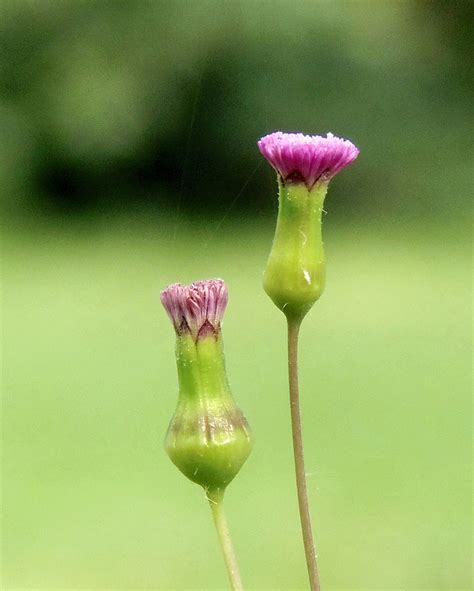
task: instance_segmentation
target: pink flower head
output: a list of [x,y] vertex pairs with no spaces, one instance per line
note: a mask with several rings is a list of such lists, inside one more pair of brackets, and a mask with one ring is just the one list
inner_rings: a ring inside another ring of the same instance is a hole
[[319,179],[328,181],[340,171],[356,159],[359,153],[358,148],[348,140],[337,137],[328,132],[326,137],[305,135],[301,133],[294,133],[274,132],[259,139],[258,146],[262,154],[281,177],[282,182],[305,183],[309,191]]
[[196,341],[199,336],[210,333],[218,334],[228,299],[228,294],[225,282],[221,279],[197,281],[188,286],[177,283],[169,286],[161,292],[161,301],[171,320],[178,335],[189,332]]

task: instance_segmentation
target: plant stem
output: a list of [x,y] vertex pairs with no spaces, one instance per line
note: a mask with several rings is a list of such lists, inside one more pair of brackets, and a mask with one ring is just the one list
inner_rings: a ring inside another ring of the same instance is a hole
[[237,560],[223,506],[223,499],[224,491],[219,490],[215,491],[207,491],[207,496],[211,509],[215,525],[224,557],[232,591],[243,591],[243,586],[240,575]]
[[298,373],[298,344],[301,321],[288,318],[288,368],[292,433],[296,480],[300,519],[310,586],[311,591],[320,591],[320,586],[312,530],[307,491],[302,434],[299,396]]

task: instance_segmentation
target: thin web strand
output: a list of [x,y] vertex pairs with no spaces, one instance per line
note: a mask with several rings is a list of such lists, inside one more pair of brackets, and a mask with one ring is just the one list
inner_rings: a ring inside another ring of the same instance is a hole
[[180,187],[177,199],[177,203],[175,217],[173,227],[173,244],[176,244],[176,238],[179,225],[179,221],[181,209],[182,196],[184,191],[187,171],[189,166],[189,159],[191,148],[191,143],[197,111],[198,102],[201,92],[202,72],[196,85],[196,89],[193,104],[190,124],[186,140],[185,151],[185,155],[183,161],[183,165],[180,183]]
[[206,241],[203,246],[202,254],[205,254],[207,251],[211,240],[211,236],[216,236],[218,232],[224,223],[228,216],[244,193],[246,189],[250,182],[262,165],[262,161],[260,161],[244,182],[234,198],[215,226],[212,230],[208,232],[208,237]]

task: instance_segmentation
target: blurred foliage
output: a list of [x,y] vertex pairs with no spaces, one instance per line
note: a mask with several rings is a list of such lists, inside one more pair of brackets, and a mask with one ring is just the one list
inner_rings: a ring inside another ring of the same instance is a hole
[[[73,213],[150,205],[160,212],[179,203],[183,213],[206,209],[221,216],[235,199],[234,212],[269,208],[268,187],[274,176],[256,151],[256,139],[276,129],[323,133],[328,130],[351,139],[361,148],[361,156],[350,172],[338,178],[332,207],[347,214],[369,205],[373,215],[447,213],[453,205],[466,206],[470,175],[466,170],[465,153],[471,148],[467,130],[472,122],[468,70],[473,3],[467,2],[380,1],[244,0],[127,0],[3,0],[1,38],[0,167],[5,209],[21,213],[30,208]],[[351,198],[338,200],[336,194],[347,193]]]
[[274,174],[257,151],[256,139],[274,129],[337,133],[354,141],[362,150],[358,160],[332,182],[327,202],[331,215],[325,224],[328,261],[327,292],[309,316],[302,334],[301,373],[307,467],[325,589],[468,589],[470,585],[471,375],[469,216],[473,117],[469,71],[474,4],[470,2],[371,0],[0,0],[0,167],[2,219],[8,255],[3,265],[2,386],[2,589],[157,589],[222,588],[226,576],[202,494],[182,477],[162,451],[162,441],[175,404],[176,379],[172,329],[159,305],[158,290],[171,282],[223,275],[231,288],[224,335],[231,389],[248,417],[256,438],[254,453],[228,493],[228,512],[248,589],[302,589],[306,583],[294,488],[287,402],[283,319],[261,290],[261,276],[271,239],[276,190]]

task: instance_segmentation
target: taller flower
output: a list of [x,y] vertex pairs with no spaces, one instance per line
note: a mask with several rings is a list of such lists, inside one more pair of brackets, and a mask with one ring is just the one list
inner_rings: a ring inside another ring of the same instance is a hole
[[301,133],[293,133],[275,132],[262,138],[258,143],[259,148],[262,154],[277,172],[282,182],[297,184],[303,182],[310,191],[317,182],[327,182],[341,170],[357,158],[359,151],[351,142],[328,133],[326,137],[306,135]]
[[320,296],[324,288],[325,278],[324,253],[321,230],[321,216],[329,181],[340,171],[357,158],[359,151],[351,142],[328,133],[326,137],[305,135],[300,133],[275,132],[264,137],[258,142],[259,150],[277,172],[279,188],[279,211],[275,235],[264,278],[264,288],[277,306],[292,320],[301,320]]
[[176,358],[179,386],[178,404],[165,438],[165,448],[172,461],[188,478],[204,487],[209,495],[219,495],[236,475],[251,451],[250,431],[246,419],[232,397],[226,374],[222,341],[221,324],[228,300],[228,293],[224,282],[221,278],[195,282],[190,285],[172,284],[161,293],[161,301],[173,324],[176,334]]

